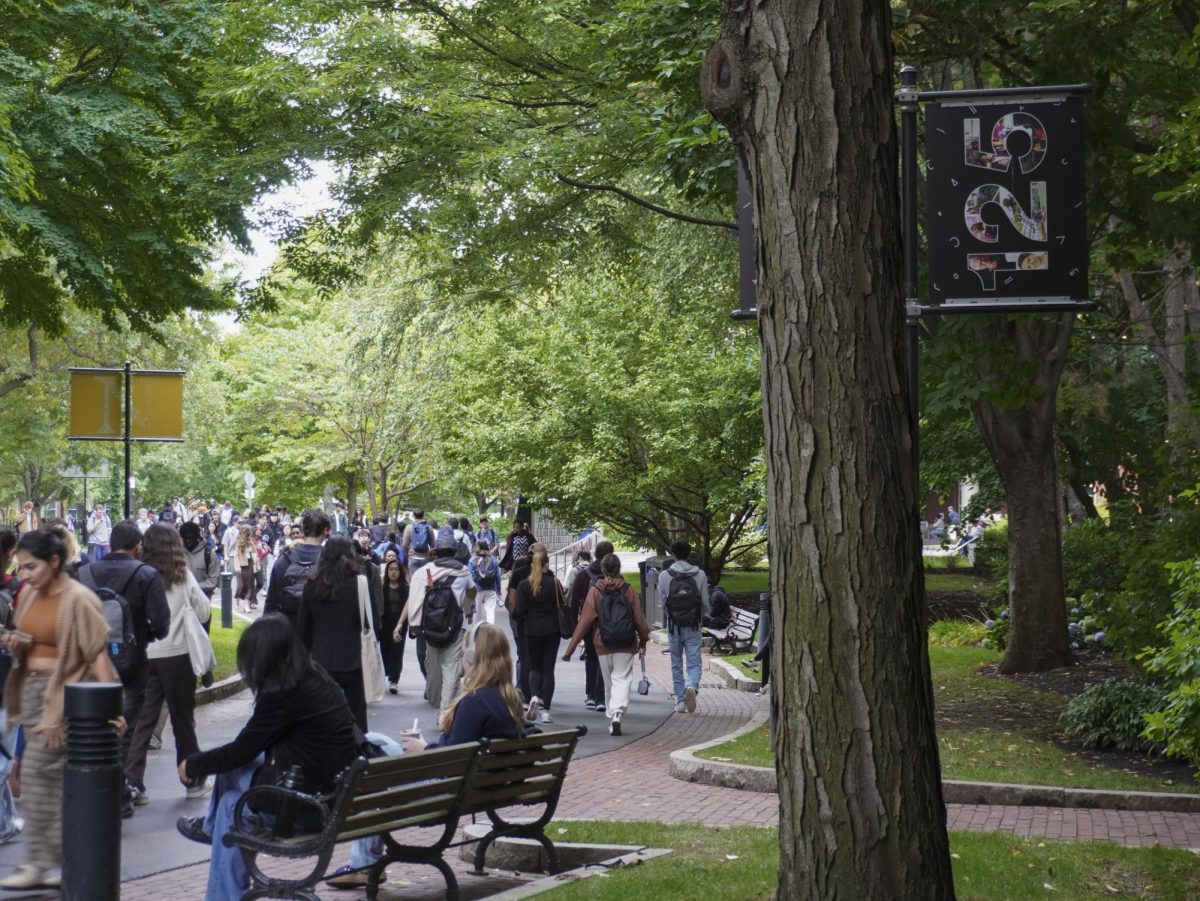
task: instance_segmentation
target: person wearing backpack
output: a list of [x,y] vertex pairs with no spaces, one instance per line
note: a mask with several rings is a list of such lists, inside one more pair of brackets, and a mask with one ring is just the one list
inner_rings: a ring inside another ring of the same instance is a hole
[[[612,542],[605,540],[598,543],[595,549],[595,556],[581,573],[573,581],[571,591],[571,599],[577,622],[589,592],[602,577],[601,560],[615,550]],[[605,711],[605,687],[596,653],[593,647],[591,633],[586,633],[583,639],[584,650],[583,659],[585,670],[585,695],[586,707],[591,710]]]
[[[667,620],[672,673],[677,712],[694,713],[701,674],[701,625],[708,608],[708,582],[706,574],[688,560],[692,550],[686,541],[678,540],[670,546],[674,562],[660,573],[658,580],[659,597]],[[684,659],[686,655],[686,680],[684,673]]]
[[578,623],[562,659],[569,662],[577,646],[590,634],[605,688],[605,708],[610,718],[608,734],[619,737],[624,714],[629,705],[636,654],[644,654],[650,632],[638,593],[622,578],[620,557],[610,551],[600,561],[602,576],[589,590]]
[[498,563],[485,539],[479,539],[476,544],[476,552],[468,564],[468,570],[476,589],[476,608],[482,605],[484,621],[494,626],[496,606],[500,599],[500,573]]
[[405,558],[408,562],[408,574],[411,581],[418,570],[429,562],[430,557],[433,552],[434,536],[431,524],[425,520],[424,511],[420,508],[414,508],[412,512],[413,522],[406,526],[401,542]]
[[[123,520],[113,526],[110,540],[111,552],[102,559],[80,569],[78,575],[80,581],[99,595],[98,589],[107,589],[126,604],[132,628],[132,646],[124,656],[125,664],[118,660],[116,667],[124,688],[123,714],[127,723],[137,724],[143,704],[149,671],[147,652],[148,643],[167,637],[170,629],[171,611],[159,572],[140,561],[142,536],[135,523]],[[131,817],[138,795],[127,785],[122,807],[122,817]],[[128,759],[130,737],[127,733],[122,743],[122,767]]]
[[[411,635],[423,637],[426,647],[426,698],[439,711],[446,710],[458,693],[461,675],[465,630],[473,618],[476,590],[467,568],[455,559],[456,543],[452,528],[447,526],[438,531],[434,544],[434,559],[419,570],[411,581],[408,609]],[[404,628],[403,619],[397,629]]]
[[[113,683],[120,681],[108,651],[109,626],[96,594],[61,571],[66,552],[60,537],[51,530],[41,529],[21,535],[16,548],[17,575],[24,580],[13,626],[31,638],[27,641],[11,631],[0,638],[0,644],[14,656],[14,665],[4,688],[4,705],[11,723],[25,726],[26,744],[22,766],[21,810],[25,819],[23,844],[26,863],[0,881],[0,889],[58,888],[61,882],[63,787],[66,731],[65,686],[70,683],[90,681]],[[114,721],[119,736],[125,732],[125,718]]]
[[305,583],[315,573],[323,542],[328,538],[331,529],[329,517],[320,509],[306,509],[300,516],[301,537],[281,553],[272,570],[264,606],[264,614],[277,613],[284,615],[295,627],[298,623],[299,612],[303,601]]

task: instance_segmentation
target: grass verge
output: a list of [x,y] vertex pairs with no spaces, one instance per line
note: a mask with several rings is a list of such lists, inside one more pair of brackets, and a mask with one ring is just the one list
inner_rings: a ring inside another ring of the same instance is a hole
[[928,592],[968,591],[986,594],[990,587],[989,581],[968,573],[962,573],[950,571],[943,571],[939,572],[925,572],[925,585]]
[[[1178,899],[1193,898],[1200,879],[1200,858],[1186,850],[1161,848],[1130,848],[1105,843],[1025,840],[1001,833],[951,833],[950,841],[957,896],[965,901],[998,901],[1017,898],[1093,899],[1098,897]],[[547,896],[558,901],[599,898],[654,901],[664,898],[703,898],[707,901],[739,901],[774,898],[778,868],[778,834],[774,828],[735,827],[731,828],[646,823],[581,821],[553,823],[546,831],[554,840],[673,848],[672,854],[633,867],[558,888]]]
[[[1071,751],[1054,742],[1057,718],[1067,700],[1060,695],[1031,689],[1003,679],[978,674],[979,665],[999,658],[996,652],[978,648],[930,647],[940,759],[944,779],[1015,783],[1123,791],[1197,792],[1197,787],[1109,766]],[[766,725],[736,740],[702,752],[697,756],[758,766],[774,766],[774,756]]]
[[210,628],[210,638],[217,661],[217,667],[214,673],[214,680],[218,681],[231,675],[237,671],[236,658],[236,652],[237,644],[241,634],[249,623],[235,616],[233,620],[233,629],[223,629],[220,624],[220,613],[219,609],[214,608],[213,617]]
[[744,674],[748,679],[761,680],[761,664],[753,660],[755,653],[743,653],[718,657],[722,660],[734,666]]

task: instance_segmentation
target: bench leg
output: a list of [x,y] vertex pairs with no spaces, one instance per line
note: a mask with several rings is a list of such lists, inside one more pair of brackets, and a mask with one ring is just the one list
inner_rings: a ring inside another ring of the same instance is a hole
[[[278,891],[273,891],[268,887],[262,886],[251,889],[242,895],[240,901],[256,901],[262,899],[279,898]],[[301,901],[321,901],[320,897],[316,894],[314,890],[305,888],[296,890],[287,897]]]
[[459,889],[456,877],[452,869],[446,861],[440,857],[429,859],[428,863],[437,868],[442,874],[446,882],[447,889],[446,894],[447,901],[458,901],[459,897]]

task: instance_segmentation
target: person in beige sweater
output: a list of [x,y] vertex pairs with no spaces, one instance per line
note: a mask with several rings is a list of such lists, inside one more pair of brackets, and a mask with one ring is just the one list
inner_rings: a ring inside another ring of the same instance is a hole
[[[26,725],[27,743],[22,766],[22,805],[26,820],[24,843],[28,862],[0,881],[1,889],[57,888],[61,882],[62,784],[66,725],[64,712],[65,686],[72,682],[93,681],[116,683],[120,681],[108,653],[109,628],[97,595],[62,571],[67,552],[59,535],[46,528],[23,534],[16,549],[17,575],[26,580],[17,598],[14,631],[6,632],[0,640],[13,656],[13,664],[3,692],[10,723]],[[112,722],[120,735],[126,730],[123,717]]]
[[[644,653],[650,632],[638,593],[622,579],[620,558],[611,552],[601,560],[602,577],[588,592],[576,628],[562,659],[569,662],[576,647],[591,630],[607,698],[605,708],[610,718],[609,733],[618,737],[621,733],[621,722],[630,700],[635,655]],[[627,617],[633,622],[627,641],[613,642],[612,625]],[[629,611],[622,610],[622,600]]]

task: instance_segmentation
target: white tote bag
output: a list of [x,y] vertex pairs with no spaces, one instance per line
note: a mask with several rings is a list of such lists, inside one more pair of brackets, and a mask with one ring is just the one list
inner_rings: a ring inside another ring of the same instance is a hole
[[362,665],[365,697],[368,703],[376,703],[382,700],[386,691],[386,678],[381,651],[372,626],[368,583],[366,575],[358,575],[357,582],[361,630],[360,636]]
[[205,631],[197,616],[190,606],[185,606],[183,612],[185,632],[190,660],[195,675],[200,676],[215,669],[217,663],[209,636]]

